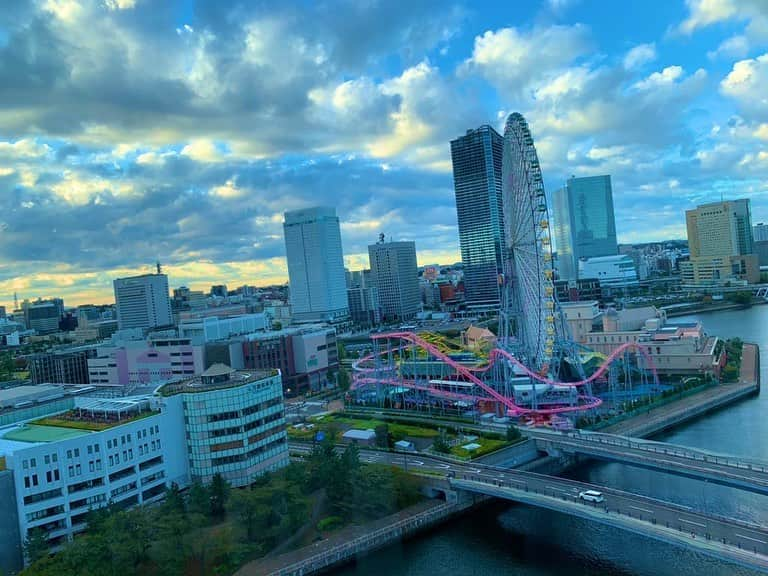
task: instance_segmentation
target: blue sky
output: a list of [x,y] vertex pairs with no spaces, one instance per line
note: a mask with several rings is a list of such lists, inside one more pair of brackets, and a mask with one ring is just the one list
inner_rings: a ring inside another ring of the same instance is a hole
[[485,122],[501,127],[508,112],[522,111],[532,128],[549,192],[571,175],[612,174],[619,241],[632,242],[684,237],[684,209],[721,196],[752,198],[754,221],[768,220],[768,4],[763,0],[544,0],[538,2],[362,1],[312,2],[251,2],[143,0],[4,0],[0,18],[0,303],[10,303],[13,297],[63,296],[68,304],[111,301],[111,279],[147,270],[158,257],[164,263],[172,284],[206,288],[213,283],[262,285],[287,279],[281,223],[283,210],[316,204],[337,206],[347,263],[352,269],[366,266],[366,247],[381,231],[397,239],[416,240],[420,263],[453,262],[460,258],[448,141]]

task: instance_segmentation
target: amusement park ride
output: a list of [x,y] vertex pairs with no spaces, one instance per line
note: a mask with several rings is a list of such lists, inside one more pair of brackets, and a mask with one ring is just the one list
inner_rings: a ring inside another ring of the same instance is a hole
[[[514,113],[507,118],[504,136],[503,162],[504,272],[500,277],[502,300],[499,316],[498,338],[486,361],[451,353],[411,331],[372,334],[373,353],[355,362],[350,398],[354,403],[428,412],[467,414],[493,413],[497,416],[523,417],[538,422],[596,409],[607,399],[613,407],[617,396],[658,389],[658,376],[644,348],[631,343],[621,346],[596,367],[586,364],[584,359],[595,356],[573,341],[555,295],[549,212],[539,162],[530,130],[522,114]],[[636,362],[638,353],[645,356],[644,369]]]

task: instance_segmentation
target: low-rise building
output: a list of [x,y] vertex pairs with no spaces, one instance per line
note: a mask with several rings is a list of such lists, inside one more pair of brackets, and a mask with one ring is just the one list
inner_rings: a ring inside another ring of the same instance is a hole
[[594,278],[599,280],[601,286],[621,287],[635,285],[638,283],[638,278],[634,263],[631,257],[627,255],[617,255],[613,256],[604,256],[591,258],[579,261],[579,278]]

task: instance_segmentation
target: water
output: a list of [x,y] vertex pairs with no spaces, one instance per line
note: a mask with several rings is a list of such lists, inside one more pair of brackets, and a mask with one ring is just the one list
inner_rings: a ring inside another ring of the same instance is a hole
[[[337,576],[369,576],[402,575],[409,576],[513,574],[517,576],[727,576],[751,576],[756,573],[696,553],[598,524],[532,507],[494,503],[413,540],[364,557],[355,565],[336,571]],[[715,513],[768,523],[768,498],[736,490],[617,464],[591,464],[570,472],[570,477],[667,499]],[[664,441],[768,460],[768,393],[764,391],[760,396],[747,399],[713,414],[708,415],[656,438]],[[768,305],[746,309],[682,317],[670,321],[701,320],[708,332],[725,338],[736,337],[760,344],[763,386],[768,385]]]

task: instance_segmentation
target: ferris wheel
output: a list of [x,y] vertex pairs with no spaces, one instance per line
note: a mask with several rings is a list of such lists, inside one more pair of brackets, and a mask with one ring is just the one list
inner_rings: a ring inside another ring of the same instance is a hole
[[556,306],[554,293],[552,251],[548,209],[539,162],[528,123],[520,113],[513,113],[507,119],[504,136],[503,163],[503,209],[505,237],[504,283],[500,323],[501,341],[509,344],[517,356],[533,370],[548,372],[552,361],[557,335],[555,325]]

